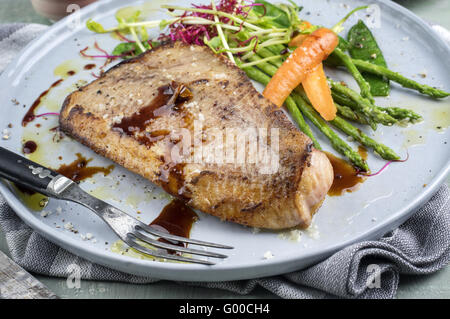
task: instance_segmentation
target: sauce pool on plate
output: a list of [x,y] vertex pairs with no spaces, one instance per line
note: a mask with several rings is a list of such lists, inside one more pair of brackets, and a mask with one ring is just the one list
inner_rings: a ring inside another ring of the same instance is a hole
[[85,70],[90,70],[96,67],[96,64],[90,63],[92,64],[87,64],[82,68]]
[[26,113],[22,120],[22,126],[24,126],[25,127],[28,123],[32,121],[36,118],[35,111],[40,105],[42,101],[43,98],[49,93],[51,89],[57,86],[62,82],[63,82],[63,79],[60,79],[52,83],[50,87],[39,95],[39,97],[35,100]]
[[[68,164],[63,164],[57,169],[54,170],[62,175],[63,175],[72,180],[78,182],[91,177],[97,173],[103,173],[106,177],[113,169],[115,165],[112,165],[105,167],[87,166],[92,159],[87,159],[79,153],[76,153],[77,159],[72,162]],[[16,188],[26,195],[33,195],[37,192],[22,186],[16,184]],[[30,142],[36,144],[32,141],[27,141],[23,147],[23,151],[26,155],[32,153],[31,149],[29,149],[30,145],[34,144],[27,144]]]
[[[198,215],[180,199],[175,199],[165,206],[157,218],[150,223],[150,225],[155,227],[162,231],[167,232],[173,235],[189,238],[191,229],[193,224],[198,220]],[[163,239],[158,240],[162,242],[174,244],[173,242],[169,242]],[[177,245],[182,247],[185,245],[182,243],[174,243]],[[168,250],[169,253],[174,253],[174,251]]]
[[354,167],[344,160],[337,157],[330,153],[325,152],[332,165],[334,172],[334,178],[333,183],[328,193],[329,196],[338,196],[342,195],[346,192],[353,192],[359,188],[360,184],[364,182],[366,178],[359,175],[359,171],[354,168]]
[[107,167],[103,167],[87,166],[92,159],[87,159],[79,153],[76,153],[77,159],[72,162],[73,163],[67,164],[63,164],[55,171],[76,182],[78,182],[87,178],[91,177],[97,173],[102,173],[106,176],[111,172],[115,165],[111,165]]
[[36,150],[38,146],[36,142],[29,140],[23,144],[22,151],[25,154],[30,154],[36,151]]

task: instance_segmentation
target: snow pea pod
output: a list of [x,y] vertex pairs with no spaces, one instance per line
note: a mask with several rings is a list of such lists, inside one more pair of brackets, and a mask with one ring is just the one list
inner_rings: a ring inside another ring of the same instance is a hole
[[274,26],[282,27],[286,28],[290,27],[290,21],[288,16],[285,11],[284,11],[276,6],[266,1],[262,0],[257,0],[253,3],[257,4],[261,4],[259,5],[254,5],[251,10],[261,16],[265,14],[265,16],[272,17],[276,17],[272,22]]
[[[382,53],[372,33],[362,20],[360,20],[348,31],[348,40],[350,45],[349,50],[351,57],[357,59],[369,62],[376,65],[387,67],[387,65]],[[388,96],[390,92],[389,80],[386,78],[381,76],[363,72],[362,74],[365,80],[369,83],[372,96]]]

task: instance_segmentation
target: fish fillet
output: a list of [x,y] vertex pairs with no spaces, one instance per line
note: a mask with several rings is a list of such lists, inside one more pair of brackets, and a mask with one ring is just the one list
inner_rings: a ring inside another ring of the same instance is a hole
[[160,186],[169,193],[186,201],[189,206],[224,220],[258,228],[279,229],[297,226],[306,227],[310,225],[312,217],[323,201],[333,181],[333,169],[325,154],[315,149],[310,139],[296,128],[283,112],[257,92],[245,73],[224,57],[213,53],[208,47],[190,46],[179,43],[168,43],[132,59],[120,63],[109,70],[98,79],[72,93],[65,99],[60,116],[60,128],[66,133],[95,151]]

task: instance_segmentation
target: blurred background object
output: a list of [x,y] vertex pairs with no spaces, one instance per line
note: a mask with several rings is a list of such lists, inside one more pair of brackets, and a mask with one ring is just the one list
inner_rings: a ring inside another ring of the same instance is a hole
[[[39,23],[48,25],[52,23],[49,19],[37,13],[33,8],[30,2],[41,2],[54,3],[58,4],[63,3],[63,10],[67,12],[67,3],[94,2],[93,0],[89,1],[69,0],[70,1],[62,0],[30,0],[4,0],[0,0],[0,23],[9,23],[13,22],[30,23]],[[450,19],[448,18],[450,10],[450,0],[395,0],[395,2],[407,8],[420,16],[427,21],[433,24],[437,23],[450,30]],[[293,0],[301,4],[303,0]],[[125,7],[129,1],[123,1]],[[281,2],[284,0],[272,0],[276,2]],[[64,12],[64,16],[69,13]],[[148,1],[157,1],[155,0],[145,0]],[[371,1],[376,3],[376,0]],[[156,0],[161,2],[163,0]]]
[[80,8],[98,0],[30,0],[36,12],[52,21],[56,21],[68,15],[74,11],[77,4]]

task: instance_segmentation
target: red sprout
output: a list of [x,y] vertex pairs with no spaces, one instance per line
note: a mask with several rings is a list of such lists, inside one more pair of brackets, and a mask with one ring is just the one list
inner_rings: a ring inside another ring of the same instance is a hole
[[[149,40],[151,39],[147,40],[147,42],[152,50],[153,49],[154,49],[153,45],[151,40]],[[130,51],[129,53],[134,53]]]
[[90,48],[88,47],[83,48],[85,49],[80,50],[80,54],[84,57],[93,58],[103,58],[112,59],[122,57],[122,55],[116,56],[118,55],[110,55],[106,53],[105,55],[91,55],[84,53]]
[[[238,33],[242,31],[243,27],[245,21],[241,21],[243,22],[239,24],[239,29],[238,30],[234,32],[234,34]],[[233,24],[234,26],[234,21]]]
[[135,43],[135,41],[130,40],[120,33],[119,31],[115,31],[116,35],[122,40],[129,43]]
[[94,43],[94,47],[98,50],[106,55],[108,55],[108,52],[99,47],[98,43],[95,41]]
[[[119,55],[121,56],[114,56],[107,57],[104,63],[100,68],[101,71],[103,68],[117,57],[121,57],[125,55],[123,54]],[[108,52],[103,49],[99,47],[98,43],[95,40],[94,45],[94,47],[101,52],[105,54],[106,57],[108,54]]]
[[47,112],[49,113],[44,113],[36,115],[33,117],[37,118],[45,116],[59,116],[60,114],[61,113],[51,112]]
[[253,36],[244,41],[239,42],[239,45],[243,45],[242,46],[248,43],[252,40],[254,39],[258,39],[258,38],[257,36]]
[[264,4],[260,3],[251,3],[251,4],[243,6],[241,7],[247,7],[262,6],[262,7],[264,11],[262,15],[261,14],[260,18],[266,16],[267,12],[266,6]]
[[389,161],[383,165],[384,166],[375,173],[371,174],[364,173],[360,173],[360,175],[362,175],[366,177],[371,177],[379,175],[382,171],[388,167],[391,163],[396,162],[406,162],[409,158],[409,153],[407,150],[407,157],[405,159],[399,160],[393,160]]
[[[208,40],[218,35],[216,27],[212,25],[208,26],[198,25],[185,25],[179,20],[177,20],[168,26],[168,34],[162,34],[158,39],[163,40],[170,38],[173,42],[179,40],[187,44],[193,44],[204,45],[204,40],[205,36]],[[223,12],[240,15],[245,18],[248,16],[248,12],[243,8],[253,6],[253,2],[249,1],[250,5],[243,5],[237,0],[221,0],[216,4],[216,9]],[[194,12],[184,11],[179,17],[180,19],[186,17],[198,17],[212,21],[215,21],[213,14],[198,12]],[[220,16],[219,15],[218,20],[223,23],[233,25],[235,22],[226,17]],[[213,5],[201,5],[191,4],[194,8],[211,10]],[[241,30],[242,26],[241,26],[238,32]]]
[[101,76],[103,72],[101,71],[99,75],[97,75],[93,72],[91,72],[91,75],[97,79],[99,79]]

